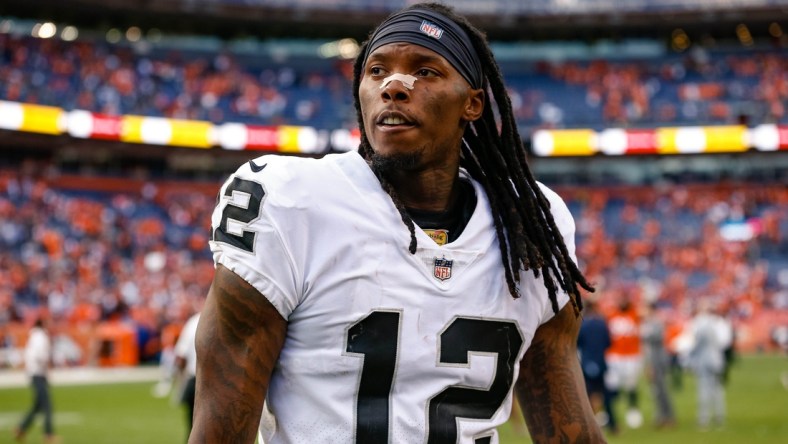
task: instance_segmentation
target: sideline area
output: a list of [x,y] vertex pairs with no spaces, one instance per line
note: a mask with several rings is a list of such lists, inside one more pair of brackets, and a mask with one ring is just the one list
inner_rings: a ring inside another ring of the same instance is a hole
[[[83,385],[128,382],[156,382],[161,377],[161,369],[157,366],[142,366],[140,367],[114,367],[110,368],[90,367],[61,368],[51,370],[49,374],[49,382],[53,385]],[[1,370],[0,375],[0,389],[27,386],[30,378],[21,370]]]

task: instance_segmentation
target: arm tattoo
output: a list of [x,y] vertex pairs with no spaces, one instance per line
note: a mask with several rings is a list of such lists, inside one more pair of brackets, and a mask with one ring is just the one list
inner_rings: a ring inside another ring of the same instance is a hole
[[602,442],[603,438],[590,408],[574,344],[576,340],[577,326],[567,322],[577,324],[580,320],[566,319],[575,317],[572,307],[568,304],[556,317],[538,331],[521,364],[520,376],[516,386],[518,398],[522,406],[523,414],[534,443],[549,443]]
[[198,366],[194,429],[190,442],[253,443],[271,375],[284,341],[286,330],[286,322],[271,304],[251,286],[229,270],[219,266],[202,315],[197,338]]

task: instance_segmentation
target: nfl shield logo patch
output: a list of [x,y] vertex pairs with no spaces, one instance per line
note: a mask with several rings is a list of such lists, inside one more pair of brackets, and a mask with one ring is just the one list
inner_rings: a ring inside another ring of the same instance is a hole
[[450,279],[452,275],[452,268],[453,260],[448,260],[444,258],[437,258],[437,256],[434,260],[434,271],[433,273],[434,277],[442,281]]
[[437,25],[426,20],[423,20],[420,26],[420,31],[425,34],[436,39],[440,39],[443,33],[443,29],[438,26]]

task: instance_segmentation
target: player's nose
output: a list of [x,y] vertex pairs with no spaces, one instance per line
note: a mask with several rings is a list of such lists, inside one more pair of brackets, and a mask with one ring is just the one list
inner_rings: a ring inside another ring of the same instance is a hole
[[387,82],[381,91],[381,96],[384,100],[389,101],[406,101],[410,99],[410,91],[404,84],[401,80],[395,80],[397,79]]

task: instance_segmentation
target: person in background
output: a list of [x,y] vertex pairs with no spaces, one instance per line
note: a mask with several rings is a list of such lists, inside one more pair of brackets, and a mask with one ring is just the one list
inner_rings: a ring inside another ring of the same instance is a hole
[[665,331],[665,338],[666,350],[668,354],[669,364],[669,374],[670,386],[673,391],[681,391],[683,388],[683,380],[684,368],[682,364],[680,349],[684,336],[684,332],[686,321],[682,319],[674,319],[666,320]]
[[159,366],[160,370],[160,378],[153,387],[151,391],[154,397],[160,398],[164,398],[169,396],[172,403],[176,404],[180,403],[181,390],[172,390],[174,386],[180,387],[176,379],[184,374],[176,365],[175,346],[186,322],[195,312],[199,311],[186,302],[181,302],[172,306],[172,314],[161,330],[161,349]]
[[[777,327],[773,328],[770,334],[771,339],[776,346],[788,357],[788,325],[778,325]],[[783,370],[780,375],[780,381],[784,389],[788,390],[788,370]]]
[[180,400],[186,410],[187,432],[187,441],[192,429],[194,412],[197,359],[195,347],[195,338],[201,312],[197,312],[187,320],[182,329],[174,348],[175,366],[180,374],[182,381],[182,387]]
[[163,327],[161,331],[161,344],[162,344],[159,361],[160,378],[154,386],[151,391],[154,397],[163,398],[171,394],[173,383],[178,371],[174,351],[175,345],[185,322],[180,324],[175,322],[172,322]]
[[667,351],[665,341],[665,324],[659,316],[655,303],[649,302],[644,304],[642,312],[641,336],[644,353],[645,371],[655,404],[654,423],[657,428],[674,426],[676,422],[672,399],[667,386],[667,377],[670,370],[670,357]]
[[583,320],[578,337],[577,345],[586,386],[587,393],[598,422],[601,426],[605,426],[609,432],[615,435],[619,432],[615,414],[612,408],[612,396],[605,383],[605,375],[608,368],[605,354],[611,344],[611,338],[605,317],[597,310],[597,303],[595,299],[586,299]]
[[692,347],[689,353],[689,366],[695,374],[697,379],[697,424],[700,429],[705,430],[712,426],[723,427],[726,413],[726,402],[722,376],[725,364],[724,352],[732,340],[732,331],[724,319],[715,313],[712,300],[705,298],[699,301],[696,314],[691,321],[690,330],[692,337]]
[[25,347],[24,358],[26,372],[31,379],[31,386],[33,394],[33,404],[14,432],[15,438],[18,442],[22,442],[36,415],[40,413],[44,416],[43,430],[46,444],[57,443],[57,438],[54,434],[53,423],[53,409],[48,379],[48,375],[52,360],[51,341],[43,319],[39,317],[34,324]]
[[197,332],[197,400],[190,444],[253,443],[258,425],[267,444],[326,443],[446,442],[467,444],[499,441],[497,428],[509,419],[514,395],[518,397],[533,441],[603,442],[586,394],[576,348],[582,305],[580,289],[593,290],[579,269],[574,252],[574,220],[561,197],[533,179],[498,65],[483,33],[444,4],[419,3],[389,16],[362,46],[354,65],[354,97],[361,136],[359,150],[317,158],[265,155],[242,164],[223,184],[212,220],[211,247],[217,267]]
[[608,326],[611,336],[611,345],[606,354],[608,369],[606,376],[606,384],[614,399],[620,396],[625,396],[627,407],[624,420],[629,428],[639,428],[643,422],[643,417],[639,408],[638,391],[638,385],[642,371],[642,363],[639,315],[628,295],[619,295],[617,307],[608,318]]
[[723,385],[727,385],[730,377],[730,370],[736,360],[737,356],[735,347],[736,341],[736,330],[732,321],[729,316],[729,311],[726,309],[724,304],[718,304],[715,311],[722,321],[721,324],[721,330],[729,332],[730,338],[728,344],[723,351],[724,361],[723,370],[721,376],[721,382]]

